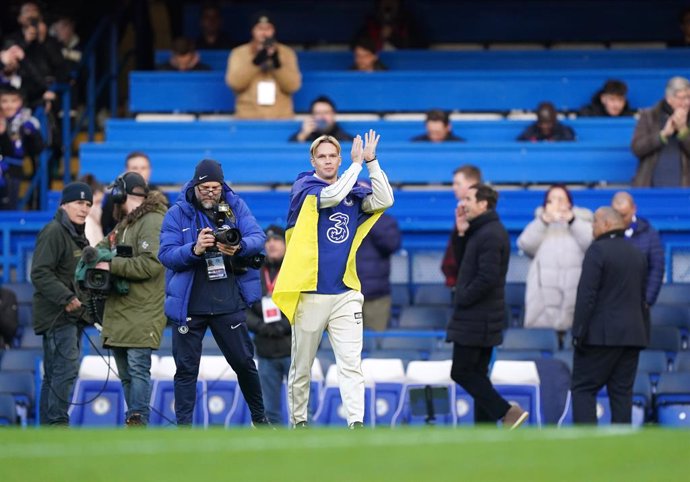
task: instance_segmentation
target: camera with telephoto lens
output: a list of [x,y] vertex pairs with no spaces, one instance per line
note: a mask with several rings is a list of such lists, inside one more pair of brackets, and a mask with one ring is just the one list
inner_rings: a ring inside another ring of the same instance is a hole
[[260,269],[264,263],[265,255],[259,253],[251,256],[242,256],[236,255],[231,258],[232,264],[232,268],[233,274],[238,275],[246,274],[249,269]]
[[231,246],[235,246],[239,245],[242,239],[242,236],[239,230],[240,229],[223,226],[213,231],[212,233],[216,241],[217,242]]

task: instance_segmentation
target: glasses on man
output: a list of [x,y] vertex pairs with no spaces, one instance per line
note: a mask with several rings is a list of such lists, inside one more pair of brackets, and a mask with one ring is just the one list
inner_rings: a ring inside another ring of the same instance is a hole
[[216,194],[220,192],[222,188],[223,187],[219,185],[214,187],[197,185],[197,187],[198,191],[202,194],[212,195]]

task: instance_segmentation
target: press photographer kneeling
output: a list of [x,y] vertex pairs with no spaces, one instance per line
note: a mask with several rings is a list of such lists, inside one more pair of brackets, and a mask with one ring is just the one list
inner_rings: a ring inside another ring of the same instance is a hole
[[[110,261],[101,261],[94,266],[96,270],[106,270],[111,272],[110,288],[105,301],[102,336],[104,347],[112,349],[122,384],[128,409],[125,422],[129,426],[148,424],[151,387],[151,349],[158,349],[166,320],[163,307],[165,279],[165,271],[157,257],[161,227],[167,208],[167,199],[157,191],[150,191],[142,176],[132,171],[119,176],[111,188],[111,196],[116,206],[119,222],[110,234],[98,245],[99,251],[109,250],[112,255]],[[95,282],[106,277],[97,275]]]

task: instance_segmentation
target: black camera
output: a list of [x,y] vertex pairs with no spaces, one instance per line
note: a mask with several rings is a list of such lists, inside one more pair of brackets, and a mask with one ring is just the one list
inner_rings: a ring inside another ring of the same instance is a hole
[[89,290],[93,292],[106,293],[110,290],[111,284],[111,276],[109,271],[100,269],[91,268],[86,270],[84,278],[82,282],[82,288]]
[[216,241],[217,242],[231,246],[235,246],[239,245],[242,239],[242,236],[239,230],[240,229],[224,226],[213,231],[212,233]]
[[275,44],[275,38],[271,37],[269,37],[264,40],[263,47],[267,49],[273,47]]
[[264,263],[265,255],[259,253],[255,255],[249,256],[242,256],[236,255],[231,258],[233,274],[237,275],[241,275],[247,273],[249,269],[260,269]]

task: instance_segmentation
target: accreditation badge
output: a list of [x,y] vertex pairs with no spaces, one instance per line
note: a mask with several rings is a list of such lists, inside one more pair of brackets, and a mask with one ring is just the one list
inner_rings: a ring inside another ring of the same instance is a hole
[[212,253],[206,253],[205,258],[206,265],[207,269],[207,277],[209,281],[213,281],[227,278],[227,274],[224,260],[222,254],[218,252],[214,252]]
[[273,302],[271,297],[263,296],[261,303],[262,307],[263,319],[265,323],[272,323],[280,321],[282,316],[280,310],[274,302]]

